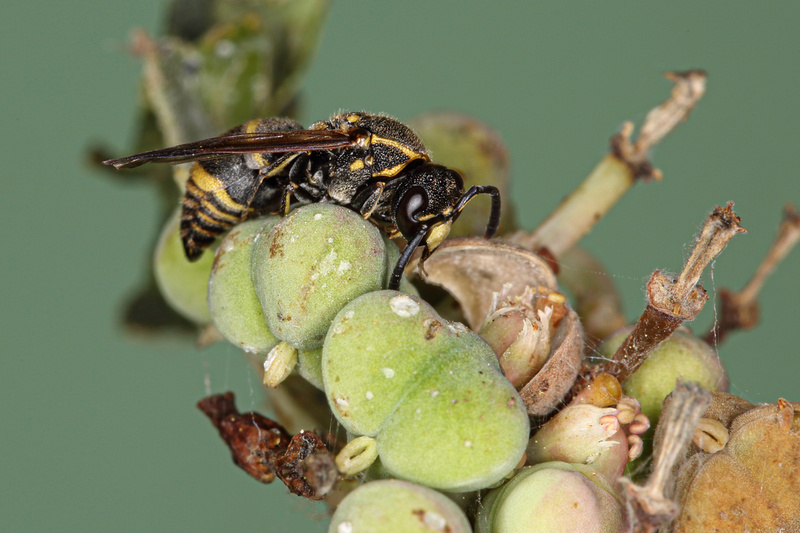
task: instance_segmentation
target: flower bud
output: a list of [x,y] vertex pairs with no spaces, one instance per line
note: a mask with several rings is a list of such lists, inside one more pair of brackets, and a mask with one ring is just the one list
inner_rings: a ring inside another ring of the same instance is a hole
[[553,461],[522,469],[514,478],[503,486],[490,492],[479,509],[476,521],[475,533],[533,533],[544,532],[621,533],[626,530],[623,507],[616,491],[589,467]]

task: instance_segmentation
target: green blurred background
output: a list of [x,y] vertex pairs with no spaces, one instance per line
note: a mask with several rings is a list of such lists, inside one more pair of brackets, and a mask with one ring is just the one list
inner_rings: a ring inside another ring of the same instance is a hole
[[[136,26],[158,32],[164,0],[44,2],[7,2],[0,18],[2,122],[2,319],[4,344],[0,367],[0,531],[213,531],[247,529],[269,531],[324,531],[324,509],[291,496],[281,484],[262,486],[236,469],[208,421],[194,407],[209,380],[212,391],[236,390],[240,409],[261,408],[260,386],[235,348],[222,346],[200,351],[181,338],[149,340],[126,335],[119,323],[119,303],[142,278],[157,217],[155,189],[109,180],[86,164],[85,148],[98,141],[125,152],[133,140],[139,66],[126,50],[129,31]],[[703,282],[712,294],[719,286],[742,287],[774,236],[784,201],[800,203],[797,88],[800,81],[800,5],[744,2],[494,3],[428,2],[368,3],[343,1],[334,4],[319,53],[305,84],[304,122],[312,122],[343,108],[382,111],[404,120],[424,111],[447,109],[467,112],[489,123],[505,138],[512,158],[516,207],[523,226],[532,227],[605,155],[608,139],[626,119],[638,121],[672,89],[661,72],[703,67],[709,71],[708,93],[690,118],[655,151],[652,162],[664,172],[663,182],[637,185],[583,243],[603,259],[624,296],[627,314],[633,319],[643,307],[642,287],[653,268],[679,269],[704,215],[716,205],[732,200],[750,233],[735,239]],[[732,392],[758,403],[782,397],[798,400],[800,330],[795,312],[800,295],[800,252],[794,251],[769,282],[762,296],[762,323],[756,331],[735,334],[719,349],[731,373]],[[703,332],[715,317],[710,303],[696,323]]]

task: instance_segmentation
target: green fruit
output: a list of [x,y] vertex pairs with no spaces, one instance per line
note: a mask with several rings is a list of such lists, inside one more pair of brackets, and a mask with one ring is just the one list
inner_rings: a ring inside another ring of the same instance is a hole
[[268,234],[257,239],[252,258],[252,273],[256,292],[261,303],[268,326],[275,336],[300,350],[312,350],[320,347],[332,319],[345,304],[359,295],[382,288],[386,270],[386,251],[383,239],[378,229],[352,210],[331,204],[311,204],[296,209],[277,223]]
[[171,307],[185,318],[199,325],[210,323],[211,318],[206,300],[207,288],[214,258],[215,247],[208,250],[195,262],[191,262],[186,258],[180,236],[180,225],[179,213],[176,212],[165,225],[159,238],[154,255],[154,273],[157,284],[164,298]]
[[401,480],[380,480],[364,484],[351,493],[341,502],[332,518],[328,533],[430,533],[434,532],[469,533],[471,529],[467,518],[458,506],[445,496],[431,489]]
[[479,509],[476,519],[475,533],[528,533],[551,532],[611,533],[626,531],[622,504],[615,490],[588,467],[557,461],[553,461],[522,469],[514,478],[503,486],[490,492]]
[[482,339],[462,325],[443,320],[425,301],[396,291],[381,291],[364,295],[344,307],[331,325],[323,348],[322,375],[330,407],[341,424],[353,435],[368,435],[376,438],[381,466],[388,474],[439,489],[457,492],[474,490],[488,486],[500,480],[519,463],[528,440],[529,424],[524,405],[514,389],[501,373],[494,352]]
[[311,350],[302,350],[298,351],[298,360],[297,369],[300,375],[310,383],[319,389],[323,389],[323,383],[321,369],[322,347]]
[[269,217],[245,222],[236,226],[221,242],[214,261],[208,285],[208,306],[215,326],[226,339],[249,353],[262,355],[266,355],[279,341],[271,332],[267,326],[260,303],[256,295],[251,276],[251,258],[254,242],[261,231],[267,233],[279,221],[278,217]]

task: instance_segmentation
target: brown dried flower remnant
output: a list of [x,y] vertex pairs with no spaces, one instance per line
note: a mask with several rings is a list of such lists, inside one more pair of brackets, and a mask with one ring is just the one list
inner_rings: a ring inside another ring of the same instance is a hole
[[551,352],[551,340],[561,320],[567,313],[566,298],[562,293],[541,287],[534,289],[527,286],[521,295],[510,297],[511,284],[506,284],[493,302],[492,309],[479,333],[484,340],[492,347],[497,355],[504,373],[510,382],[518,389],[524,385],[541,369]]
[[314,500],[322,499],[335,485],[338,475],[333,456],[315,433],[305,431],[292,436],[279,424],[255,412],[239,413],[236,408],[232,391],[224,394],[210,396],[198,402],[197,406],[212,422],[230,449],[235,463],[252,477],[263,483],[271,483],[277,476],[295,494]]
[[634,329],[617,351],[611,361],[604,365],[603,370],[613,375],[622,383],[638,369],[650,353],[672,334],[683,322],[693,320],[701,310],[709,296],[698,283],[703,271],[722,251],[735,234],[746,231],[740,224],[740,217],[734,213],[731,201],[725,208],[717,207],[709,216],[681,273],[677,277],[656,269],[647,285],[648,306],[640,317]]

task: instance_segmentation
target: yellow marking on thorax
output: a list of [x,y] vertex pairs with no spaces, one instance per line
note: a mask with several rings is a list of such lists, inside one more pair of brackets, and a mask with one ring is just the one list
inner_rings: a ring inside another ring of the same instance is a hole
[[190,174],[192,179],[199,189],[207,193],[211,194],[221,203],[226,207],[233,211],[243,211],[245,206],[233,200],[226,191],[224,183],[219,179],[209,173],[199,164],[195,164]]
[[410,162],[419,159],[429,161],[429,158],[426,154],[416,151],[401,143],[390,139],[373,135],[371,141],[372,144],[380,144],[392,147],[398,150],[409,159],[399,164],[372,174],[373,177],[393,177],[403,170]]
[[363,169],[365,165],[364,164],[363,160],[359,159],[357,159],[350,164],[349,169],[352,173],[353,172]]

